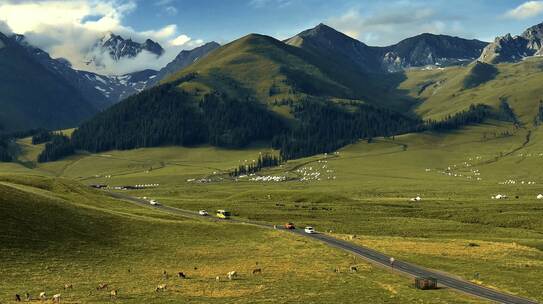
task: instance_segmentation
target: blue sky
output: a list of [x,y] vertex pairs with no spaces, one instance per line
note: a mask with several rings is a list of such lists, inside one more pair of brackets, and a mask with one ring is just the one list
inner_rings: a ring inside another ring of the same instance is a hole
[[[340,30],[359,33],[357,38],[370,44],[383,45],[417,34],[424,30],[487,40],[506,33],[521,33],[526,27],[543,21],[543,9],[532,15],[512,17],[506,13],[531,1],[515,0],[451,0],[415,1],[401,0],[397,1],[357,0],[202,0],[198,1],[186,0],[164,0],[162,1],[137,1],[138,8],[126,17],[126,23],[139,30],[159,27],[172,23],[189,36],[205,40],[229,41],[253,32],[284,38],[322,22],[335,26]],[[538,6],[534,5],[530,10],[537,11]],[[168,14],[167,8],[173,8]]]
[[170,61],[183,49],[190,49],[209,41],[216,41],[223,44],[250,33],[266,34],[279,39],[285,39],[322,22],[370,45],[390,45],[406,38],[426,32],[492,41],[498,35],[519,34],[529,26],[543,22],[543,0],[325,0],[6,0],[0,0],[0,31],[24,34],[30,43],[47,51],[55,58],[62,57],[68,59],[75,68],[88,69],[89,49],[109,31],[140,42],[148,38],[158,41],[167,51],[158,61],[145,56],[125,62],[108,65],[111,69],[93,71],[108,74],[124,73],[144,68],[161,68]]

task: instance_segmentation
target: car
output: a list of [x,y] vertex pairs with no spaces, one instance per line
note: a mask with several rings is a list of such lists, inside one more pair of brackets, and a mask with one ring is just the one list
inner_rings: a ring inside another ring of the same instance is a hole
[[294,224],[289,222],[290,223],[287,223],[284,225],[285,229],[290,229],[288,230],[292,229],[295,229],[295,225]]
[[199,215],[204,216],[208,216],[208,212],[205,210],[200,210],[198,211]]
[[304,231],[306,232],[304,233],[312,234],[316,233],[313,227],[309,226],[307,226],[308,227],[305,227]]
[[149,203],[154,206],[160,206],[160,203],[158,201],[154,200],[150,200]]

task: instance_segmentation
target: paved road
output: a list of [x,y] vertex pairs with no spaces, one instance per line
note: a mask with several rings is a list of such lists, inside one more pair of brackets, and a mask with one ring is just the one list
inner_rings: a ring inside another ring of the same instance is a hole
[[[485,299],[500,303],[513,304],[537,304],[537,302],[495,290],[483,287],[461,279],[447,273],[430,270],[416,265],[396,260],[393,269],[405,275],[416,277],[432,277],[437,279],[439,284],[458,291]],[[346,251],[356,255],[372,263],[389,268],[390,257],[377,251],[323,234],[318,233],[314,234],[308,234],[299,229],[287,230],[280,228],[279,229],[302,236],[323,242],[329,245]],[[211,216],[205,217],[200,216],[197,212],[161,205],[153,207],[154,208],[173,214],[196,219],[214,221],[225,221]],[[148,201],[119,193],[107,192],[112,197],[148,207],[150,206]],[[227,221],[253,225],[268,229],[273,229],[273,226],[253,221],[234,218]]]

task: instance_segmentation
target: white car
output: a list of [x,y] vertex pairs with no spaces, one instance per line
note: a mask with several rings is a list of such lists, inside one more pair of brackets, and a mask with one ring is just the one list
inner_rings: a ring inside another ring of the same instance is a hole
[[160,204],[158,201],[154,200],[150,200],[150,204],[154,206],[159,206]]
[[205,210],[199,210],[199,215],[204,216],[208,216],[208,212]]
[[306,232],[304,233],[312,234],[316,233],[313,227],[307,226],[309,227],[305,227],[304,231]]

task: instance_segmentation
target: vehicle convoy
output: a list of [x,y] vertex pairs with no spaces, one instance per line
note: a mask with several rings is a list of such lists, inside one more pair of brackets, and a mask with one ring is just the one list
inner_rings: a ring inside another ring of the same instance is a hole
[[199,210],[199,215],[204,216],[208,216],[209,215],[207,211],[205,210]]
[[289,222],[285,224],[284,227],[286,229],[290,229],[288,230],[295,229],[295,225],[293,223]]
[[216,215],[218,218],[225,219],[229,219],[231,215],[231,212],[224,210],[217,210]]
[[157,206],[161,205],[160,204],[159,202],[153,199],[149,201],[150,205]]
[[308,227],[305,227],[304,231],[306,232],[304,233],[312,234],[316,233],[313,227],[309,226],[307,226]]

